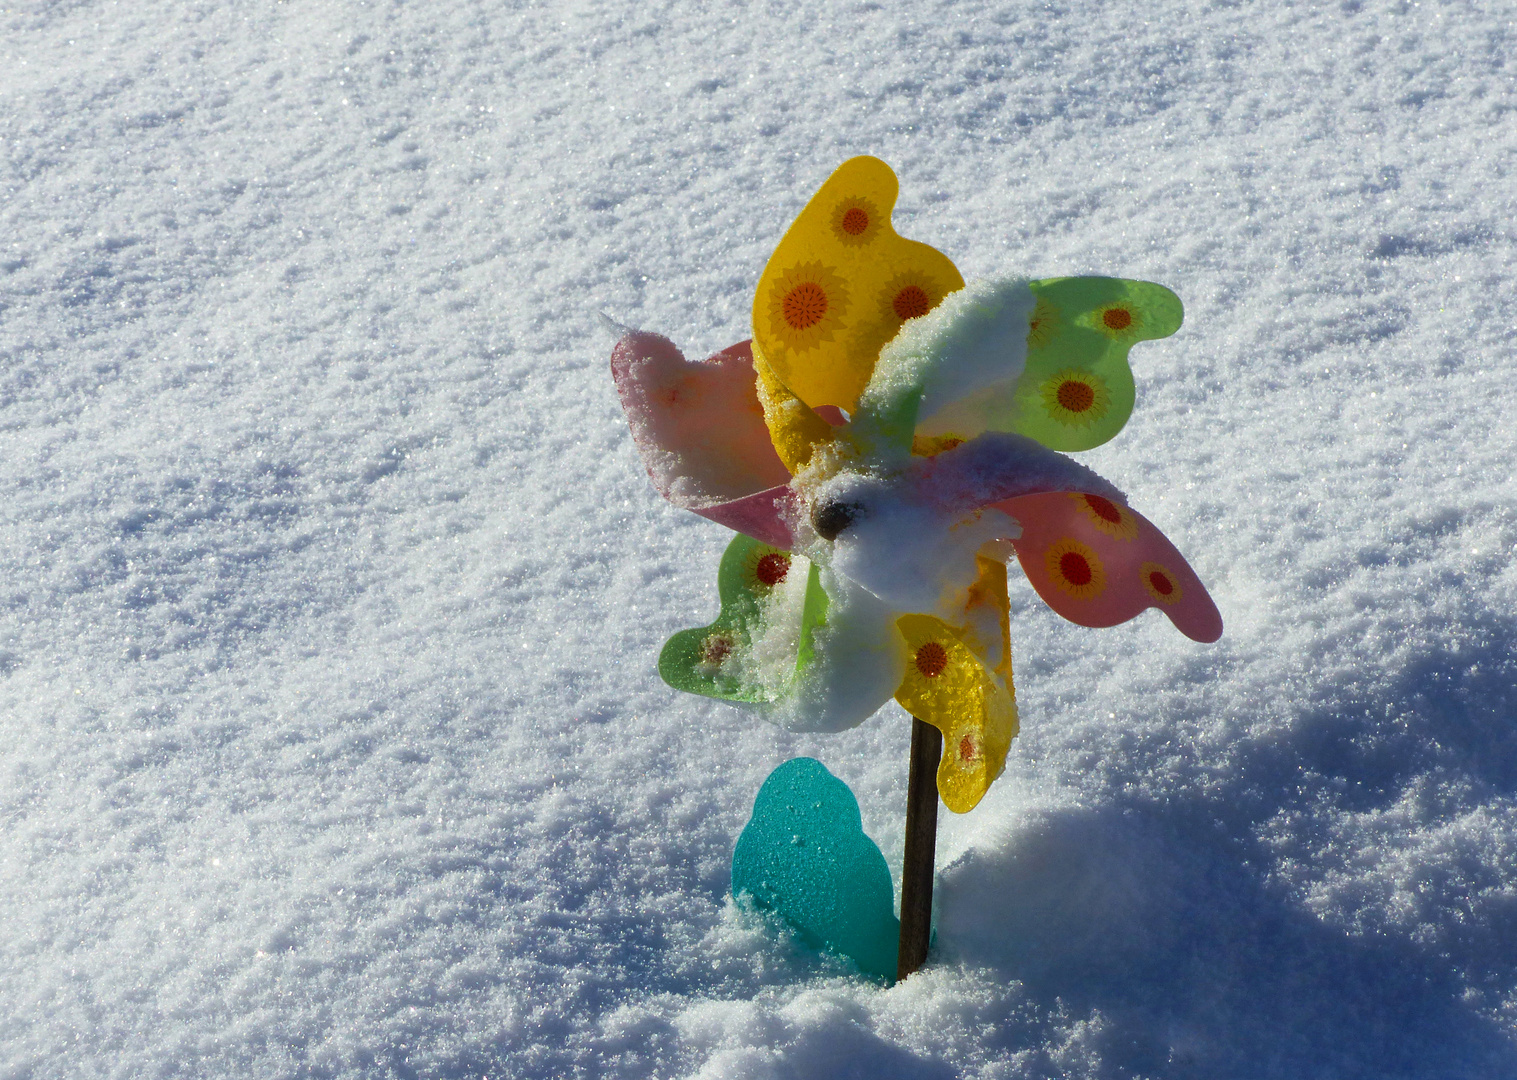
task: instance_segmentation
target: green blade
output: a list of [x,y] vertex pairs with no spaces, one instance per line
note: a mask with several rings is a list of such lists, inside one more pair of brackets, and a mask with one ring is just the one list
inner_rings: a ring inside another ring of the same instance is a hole
[[1184,312],[1179,298],[1167,288],[1150,282],[1100,277],[1053,278],[1030,283],[1037,300],[1029,333],[1026,367],[1016,386],[1017,415],[1011,429],[1058,451],[1080,451],[1103,444],[1119,432],[1131,414],[1134,403],[1134,381],[1128,355],[1133,343],[1170,336],[1180,327]]
[[[738,533],[725,551],[717,574],[721,611],[710,626],[684,630],[671,637],[661,652],[658,665],[660,676],[675,689],[730,701],[767,702],[778,699],[813,661],[813,634],[825,621],[828,600],[819,582],[818,568],[807,561]],[[781,672],[761,666],[754,656],[755,644],[782,642],[794,630],[794,663]],[[803,593],[786,585],[797,562],[808,572]]]

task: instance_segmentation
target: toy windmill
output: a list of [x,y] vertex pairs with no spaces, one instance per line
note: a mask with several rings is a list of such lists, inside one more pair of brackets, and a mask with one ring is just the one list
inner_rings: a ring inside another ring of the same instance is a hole
[[[793,731],[838,731],[865,721],[892,696],[914,717],[896,976],[903,979],[924,961],[929,940],[937,796],[956,814],[971,811],[1001,772],[1018,726],[1010,644],[1007,562],[1014,555],[1039,596],[1062,616],[1086,627],[1114,626],[1156,606],[1187,636],[1206,643],[1220,637],[1222,621],[1203,585],[1173,545],[1114,486],[1065,455],[1105,443],[1121,430],[1134,406],[1131,345],[1175,333],[1183,319],[1180,300],[1161,285],[1115,278],[995,279],[966,285],[951,260],[930,246],[900,237],[890,222],[899,184],[885,162],[862,156],[841,164],[786,232],[757,282],[751,337],[702,362],[690,362],[663,336],[626,330],[613,350],[611,368],[638,448],[656,488],[672,502],[736,531],[717,571],[721,610],[715,623],[671,637],[658,662],[669,685],[747,707]],[[793,852],[764,857],[755,843],[746,858],[740,841],[734,883],[794,877]],[[858,959],[861,947],[847,945],[846,896],[810,935]],[[812,908],[828,904],[823,885],[804,902],[771,901],[804,931]],[[877,948],[863,967],[885,975]]]

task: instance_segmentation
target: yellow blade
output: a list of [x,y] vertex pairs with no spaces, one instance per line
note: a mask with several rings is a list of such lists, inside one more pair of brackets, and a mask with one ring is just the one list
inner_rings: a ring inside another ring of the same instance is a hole
[[973,586],[965,609],[968,625],[956,628],[933,616],[912,613],[897,618],[898,628],[906,642],[908,660],[905,676],[896,693],[896,700],[913,715],[941,730],[945,742],[937,777],[939,793],[948,809],[961,814],[973,808],[1004,769],[1007,751],[1019,728],[1007,631],[1006,571],[1003,563],[980,558],[981,579]]
[[893,338],[906,320],[926,313],[965,282],[952,262],[933,247],[898,236],[890,222],[899,184],[888,164],[863,155],[842,163],[805,207],[777,246],[759,281],[753,309],[754,341],[778,379],[808,406],[833,405],[852,413],[882,347]]

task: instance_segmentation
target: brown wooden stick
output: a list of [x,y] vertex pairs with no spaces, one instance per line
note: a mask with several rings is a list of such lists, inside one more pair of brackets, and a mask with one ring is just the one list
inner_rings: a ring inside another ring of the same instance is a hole
[[925,961],[930,940],[938,799],[936,776],[942,749],[942,736],[937,728],[913,717],[901,897],[901,919],[897,973],[898,982],[917,971]]

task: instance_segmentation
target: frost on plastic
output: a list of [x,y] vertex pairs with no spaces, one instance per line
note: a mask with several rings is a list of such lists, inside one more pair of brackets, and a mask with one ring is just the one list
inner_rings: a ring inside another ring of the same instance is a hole
[[1025,279],[1009,278],[973,282],[945,298],[936,309],[905,324],[899,334],[882,350],[858,412],[873,415],[889,428],[905,435],[904,448],[909,450],[912,434],[968,438],[988,429],[1012,408],[1012,393],[1025,367],[1027,327],[1036,300]]

